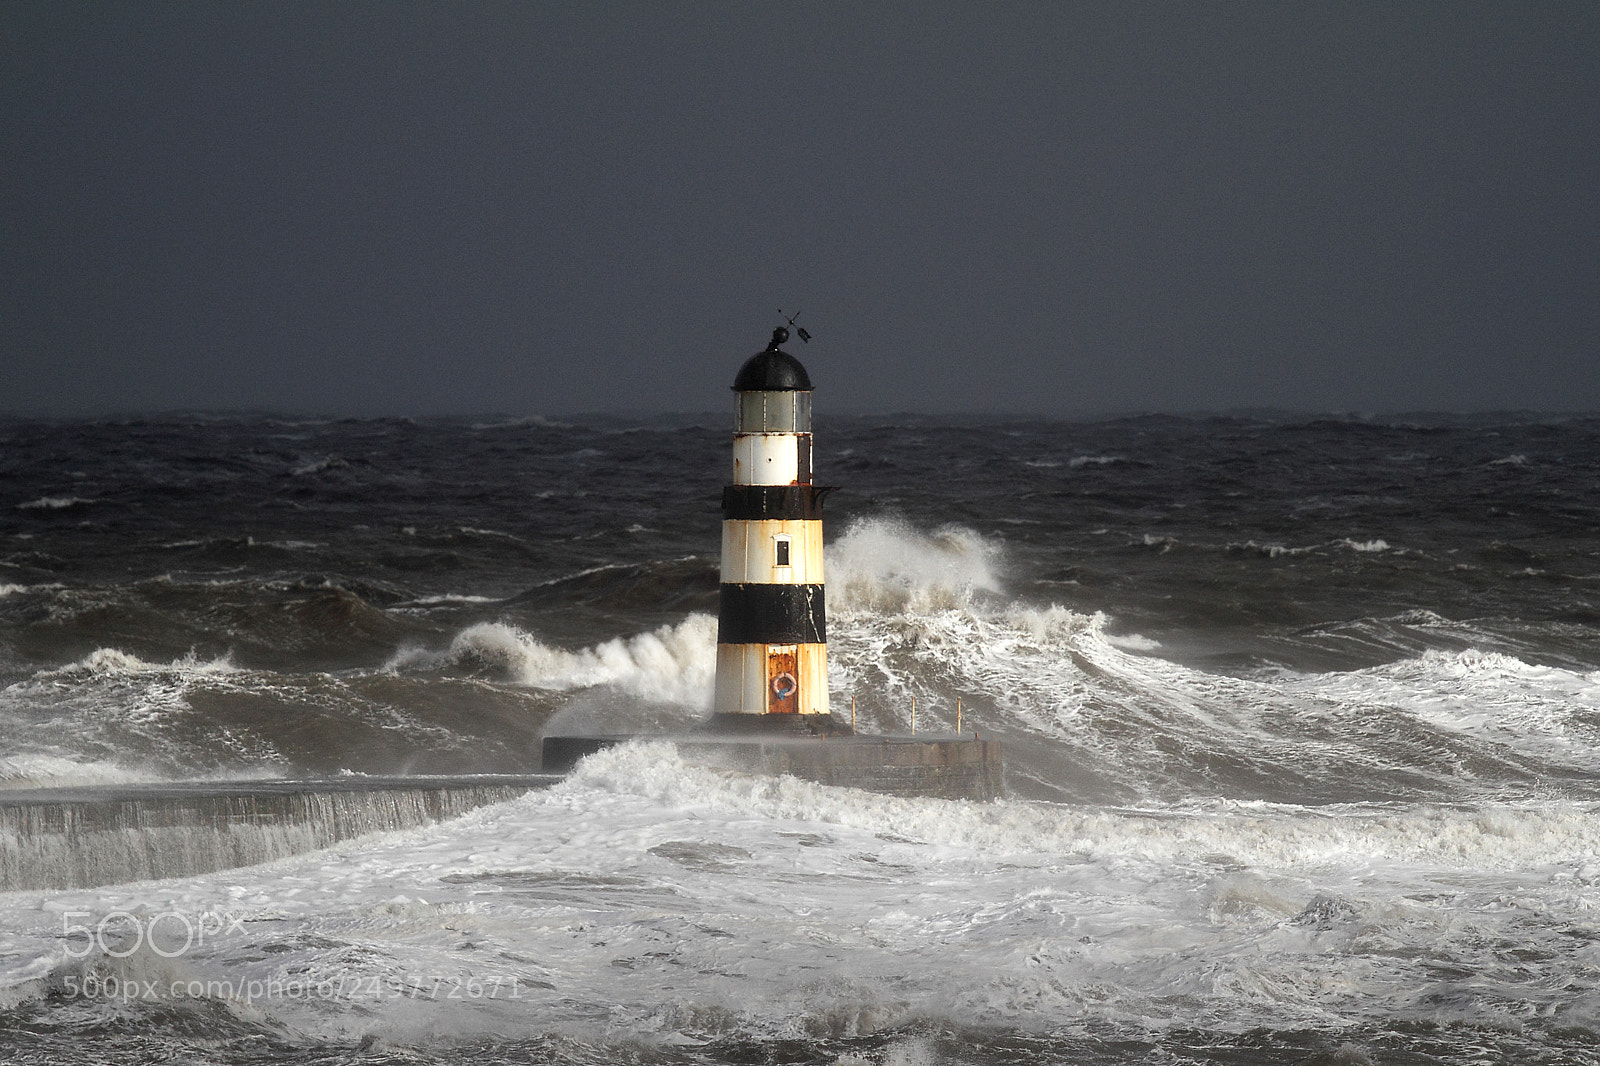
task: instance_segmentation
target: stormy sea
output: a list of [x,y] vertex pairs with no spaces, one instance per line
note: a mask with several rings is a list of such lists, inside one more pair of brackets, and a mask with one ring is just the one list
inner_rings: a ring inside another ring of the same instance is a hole
[[[1600,1052],[1600,418],[1499,415],[1141,417],[1072,422],[913,416],[827,418],[816,424],[816,481],[828,485],[826,551],[831,704],[873,732],[921,732],[975,731],[1005,744],[1007,798],[992,803],[902,798],[686,766],[669,745],[636,742],[592,756],[558,784],[442,822],[218,873],[71,890],[0,892],[0,1060],[10,1063],[803,1063],[898,1066],[941,1063],[1590,1063]],[[536,771],[545,731],[653,732],[691,725],[708,713],[713,681],[721,487],[730,477],[731,414],[644,419],[310,420],[254,416],[0,422],[0,789],[287,777]]]

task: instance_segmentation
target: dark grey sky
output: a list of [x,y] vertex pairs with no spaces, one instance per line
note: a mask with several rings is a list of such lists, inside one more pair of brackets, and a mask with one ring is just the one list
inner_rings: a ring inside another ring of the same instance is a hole
[[30,3],[0,2],[0,411],[58,414],[200,407],[409,414],[719,409],[740,360],[762,347],[779,307],[802,310],[820,411],[1094,412],[1275,406],[1322,410],[1600,409],[1600,6],[1594,3],[912,4]]

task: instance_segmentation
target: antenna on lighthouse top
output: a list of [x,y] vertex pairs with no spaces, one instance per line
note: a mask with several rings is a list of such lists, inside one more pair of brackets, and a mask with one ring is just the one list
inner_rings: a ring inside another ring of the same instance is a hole
[[793,315],[785,315],[781,308],[778,310],[779,315],[784,317],[789,326],[794,327],[796,333],[803,342],[809,342],[811,336],[805,328],[796,325],[796,320],[802,312],[797,312]]

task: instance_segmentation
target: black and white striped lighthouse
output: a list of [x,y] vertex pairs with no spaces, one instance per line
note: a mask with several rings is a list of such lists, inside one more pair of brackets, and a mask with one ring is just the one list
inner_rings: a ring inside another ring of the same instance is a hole
[[[1003,763],[999,743],[976,736],[866,736],[829,713],[821,510],[829,488],[812,484],[812,385],[803,364],[781,349],[790,332],[779,326],[766,349],[747,360],[737,374],[732,483],[724,488],[717,659],[713,715],[700,728],[668,738],[686,761],[718,769],[797,776],[823,784],[869,789],[896,795],[927,795],[984,801],[1003,795]],[[542,768],[547,772],[568,772],[583,758],[629,739],[627,735],[546,735],[542,740]]]
[[767,349],[748,359],[731,386],[737,395],[732,482],[724,488],[717,666],[714,711],[717,716],[779,714],[828,715],[828,702],[821,508],[828,489],[812,485],[812,386],[802,363],[779,348],[789,337],[787,328],[777,328]]

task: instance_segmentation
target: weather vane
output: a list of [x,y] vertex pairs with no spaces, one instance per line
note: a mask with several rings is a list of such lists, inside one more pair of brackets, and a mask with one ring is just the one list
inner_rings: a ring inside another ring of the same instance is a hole
[[802,342],[809,342],[811,336],[805,328],[797,326],[796,321],[802,312],[797,312],[793,315],[786,315],[780,308],[777,313],[786,320],[789,327],[794,327],[795,332]]

